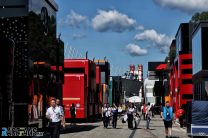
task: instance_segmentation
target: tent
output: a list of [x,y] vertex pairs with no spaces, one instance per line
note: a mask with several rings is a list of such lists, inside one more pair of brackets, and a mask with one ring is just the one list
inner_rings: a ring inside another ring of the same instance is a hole
[[137,96],[133,96],[129,98],[129,102],[132,103],[141,103],[143,99],[142,97]]

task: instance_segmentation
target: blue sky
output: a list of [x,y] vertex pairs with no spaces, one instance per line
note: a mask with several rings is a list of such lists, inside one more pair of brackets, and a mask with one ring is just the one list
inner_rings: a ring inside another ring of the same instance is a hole
[[[57,16],[57,32],[62,34],[61,37],[65,44],[65,48],[75,48],[77,52],[74,53],[84,54],[88,50],[90,59],[102,59],[106,56],[112,67],[112,75],[122,74],[127,69],[130,64],[143,64],[144,68],[144,77],[146,77],[147,65],[149,61],[164,61],[168,51],[168,48],[177,31],[179,24],[183,22],[188,22],[195,11],[201,11],[205,9],[204,4],[196,8],[197,1],[190,0],[189,4],[186,4],[185,0],[162,0],[92,0],[56,0],[59,6],[59,10]],[[206,0],[202,1],[207,4]]]

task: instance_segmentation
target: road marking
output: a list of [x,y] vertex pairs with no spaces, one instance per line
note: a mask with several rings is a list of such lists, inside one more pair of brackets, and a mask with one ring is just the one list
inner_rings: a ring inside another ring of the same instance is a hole
[[[137,129],[135,129],[139,126],[141,119],[142,118],[140,118],[137,123],[134,129],[130,135],[129,138],[133,138],[133,136],[134,136]],[[135,123],[134,120],[133,123]]]

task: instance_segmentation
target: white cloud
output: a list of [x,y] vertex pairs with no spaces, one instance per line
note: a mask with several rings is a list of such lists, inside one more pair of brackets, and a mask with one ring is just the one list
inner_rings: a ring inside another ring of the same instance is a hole
[[84,34],[80,34],[76,33],[78,34],[73,34],[72,37],[73,40],[85,38],[87,36]]
[[128,44],[126,47],[127,52],[132,56],[142,56],[147,55],[148,52],[147,49],[144,49],[139,46],[135,44]]
[[144,40],[152,42],[154,46],[158,47],[162,53],[164,53],[168,52],[169,48],[170,45],[173,39],[173,37],[168,36],[164,34],[161,34],[152,29],[150,30],[146,30],[141,33],[140,33],[136,35],[135,34],[135,39],[139,41],[146,41]]
[[65,19],[61,19],[59,22],[60,25],[64,26],[68,26],[75,27],[79,28],[79,27],[87,25],[89,22],[88,18],[85,16],[79,14],[72,10],[71,10],[69,14],[67,15]]
[[208,9],[208,0],[154,0],[156,3],[163,7],[167,7],[181,10],[182,11],[189,13],[197,12],[206,10]]
[[99,10],[97,15],[92,19],[92,25],[95,30],[101,32],[111,31],[114,32],[123,32],[127,30],[134,30],[136,26],[136,20],[133,19],[128,17],[127,15],[117,12],[119,11],[113,10],[106,11],[102,10]]
[[137,27],[136,28],[136,29],[141,31],[145,29],[144,26],[140,25]]

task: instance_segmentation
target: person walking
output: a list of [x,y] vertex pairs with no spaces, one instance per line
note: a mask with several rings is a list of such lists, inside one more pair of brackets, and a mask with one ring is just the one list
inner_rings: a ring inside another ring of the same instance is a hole
[[114,103],[111,111],[112,111],[112,127],[115,128],[116,128],[117,124],[117,123],[118,109],[116,105]]
[[65,118],[64,113],[65,115],[63,105],[61,105],[60,101],[61,100],[57,98],[56,101],[56,105],[59,109],[60,107],[61,113],[62,111],[63,118],[61,123],[63,127],[64,129],[66,125]]
[[153,118],[154,116],[155,108],[153,104],[151,106],[151,110],[150,108],[152,115]]
[[109,112],[108,121],[108,126],[111,126],[112,122],[112,107],[108,105],[110,104],[107,104],[108,108],[108,114]]
[[49,125],[50,129],[50,132],[51,138],[59,138],[59,134],[61,122],[63,115],[61,109],[58,107],[56,105],[55,99],[52,99],[50,102],[50,107],[47,109],[46,114],[46,119],[47,117],[50,121]]
[[179,118],[180,127],[183,128],[184,124],[183,120],[184,118],[184,110],[181,105],[180,107],[177,111],[177,115]]
[[127,113],[128,119],[128,127],[129,129],[133,129],[133,115],[135,111],[133,104],[131,103],[129,108],[128,109]]
[[122,108],[121,103],[118,108],[118,112],[119,118],[121,118],[122,110]]
[[108,106],[108,104],[105,104],[103,108],[102,115],[103,113],[103,115],[104,128],[107,128],[108,127],[110,114],[111,114],[110,109]]
[[70,112],[72,121],[72,123],[70,124],[75,125],[76,112],[76,108],[74,103],[73,102],[70,108]]
[[105,127],[105,114],[104,109],[106,108],[106,104],[105,103],[102,107],[102,112],[101,112],[103,123],[104,129]]
[[146,120],[146,104],[143,104],[142,110],[143,120]]
[[161,113],[161,115],[164,121],[165,130],[166,138],[172,137],[172,122],[175,121],[174,112],[173,108],[171,107],[169,101],[166,101],[166,104],[164,108],[163,106],[163,109]]
[[149,129],[149,126],[151,118],[151,110],[150,103],[148,103],[146,107],[146,114],[145,112],[146,120],[146,129]]

